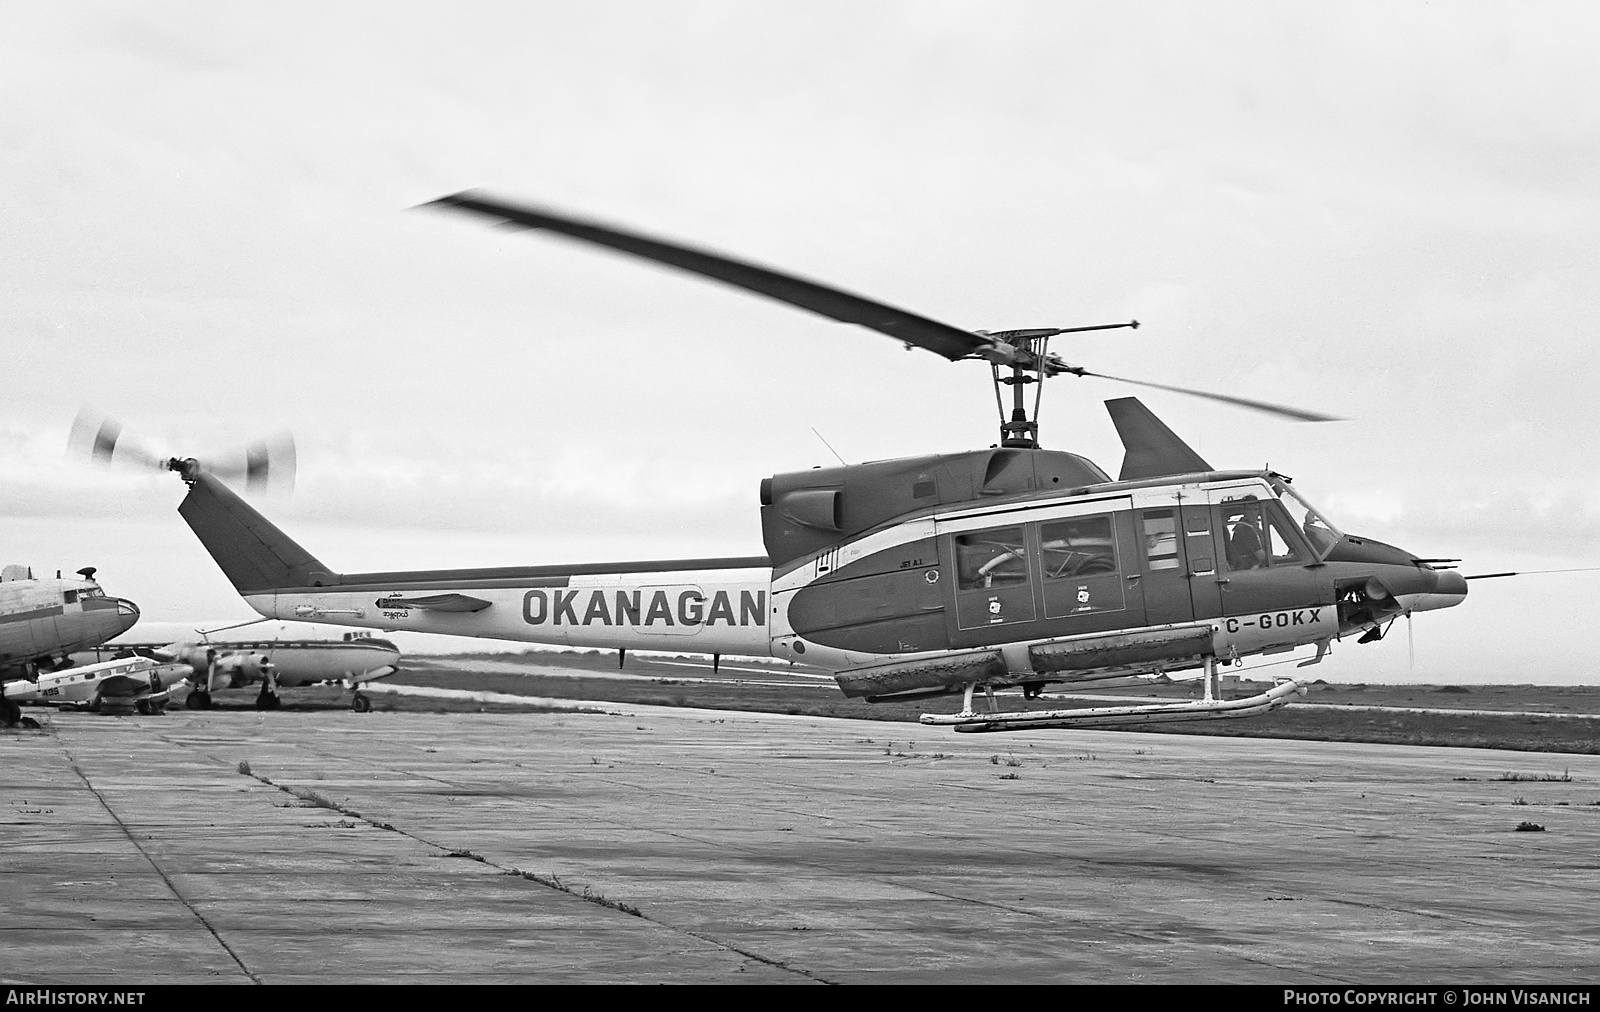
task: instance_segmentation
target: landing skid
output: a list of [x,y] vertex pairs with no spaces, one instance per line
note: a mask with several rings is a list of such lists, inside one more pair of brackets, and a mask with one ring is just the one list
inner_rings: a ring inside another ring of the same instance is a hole
[[1234,700],[1217,700],[1058,710],[976,713],[970,712],[951,715],[924,714],[920,719],[923,724],[952,727],[958,732],[992,732],[1046,728],[1122,726],[1161,722],[1212,720],[1252,716],[1285,706],[1294,696],[1306,693],[1305,687],[1297,681],[1289,680],[1255,696]]
[[1227,719],[1257,715],[1284,706],[1296,695],[1304,695],[1307,690],[1298,680],[1289,679],[1258,695],[1234,700],[1221,700],[1215,657],[1207,656],[1204,660],[1203,698],[1197,701],[1059,710],[999,712],[992,690],[986,687],[990,710],[985,713],[973,712],[972,699],[976,684],[970,683],[965,688],[962,711],[954,715],[923,714],[920,719],[922,724],[953,727],[958,732],[992,732],[1029,729],[1139,725],[1149,723]]

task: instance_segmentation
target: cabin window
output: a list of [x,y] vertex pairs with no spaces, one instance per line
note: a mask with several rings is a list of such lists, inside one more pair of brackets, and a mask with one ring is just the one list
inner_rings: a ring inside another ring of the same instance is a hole
[[1045,617],[1052,619],[1072,619],[1124,610],[1126,603],[1113,515],[1068,517],[1040,523],[1039,530]]
[[1118,563],[1110,516],[1076,518],[1044,523],[1041,527],[1041,558],[1044,575],[1047,580],[1067,579],[1118,572]]
[[64,604],[72,604],[77,602],[78,594],[77,590],[67,590],[63,592],[63,598]]
[[1176,516],[1174,510],[1152,510],[1144,512],[1142,520],[1147,564],[1150,571],[1177,569],[1179,565]]
[[966,590],[1021,585],[1029,580],[1023,527],[1018,526],[957,535],[954,539],[959,589]]

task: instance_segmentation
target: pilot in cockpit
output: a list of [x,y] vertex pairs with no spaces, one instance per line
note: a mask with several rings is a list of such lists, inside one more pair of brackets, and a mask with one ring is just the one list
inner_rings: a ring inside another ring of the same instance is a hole
[[[1226,549],[1228,564],[1233,571],[1267,567],[1267,553],[1259,530],[1260,508],[1255,504],[1256,496],[1248,495],[1238,503],[1231,503],[1226,506],[1227,521],[1226,525],[1227,535]],[[1243,502],[1251,502],[1250,506],[1244,506]]]

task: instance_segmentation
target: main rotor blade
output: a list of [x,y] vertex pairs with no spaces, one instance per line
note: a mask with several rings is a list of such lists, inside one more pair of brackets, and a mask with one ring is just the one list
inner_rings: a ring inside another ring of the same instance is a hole
[[1076,375],[1110,379],[1119,382],[1142,386],[1204,398],[1296,420],[1318,422],[1345,420],[1339,417],[1251,399],[1182,387],[1101,374],[1077,367],[1069,367],[1065,370]]
[[464,191],[422,205],[454,208],[499,220],[502,224],[532,230],[546,230],[716,280],[845,323],[856,324],[958,361],[995,346],[989,338],[833,287],[722,255],[538,208],[510,204],[473,191]]

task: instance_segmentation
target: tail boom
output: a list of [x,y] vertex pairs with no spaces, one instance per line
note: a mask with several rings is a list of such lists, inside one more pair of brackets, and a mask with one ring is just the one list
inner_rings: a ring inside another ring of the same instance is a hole
[[604,649],[680,650],[762,656],[770,655],[771,565],[766,557],[346,574],[333,572],[214,477],[200,472],[178,510],[246,602],[264,618],[316,621],[393,631],[414,631]]

